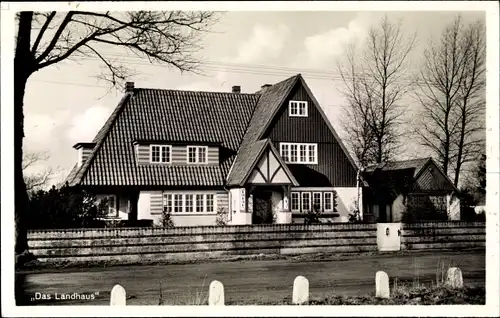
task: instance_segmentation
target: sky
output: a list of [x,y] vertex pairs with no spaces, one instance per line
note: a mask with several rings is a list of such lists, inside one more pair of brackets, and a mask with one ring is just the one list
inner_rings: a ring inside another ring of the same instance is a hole
[[[202,75],[183,73],[160,65],[150,65],[148,61],[129,56],[127,52],[113,47],[106,48],[105,52],[132,68],[139,74],[131,78],[136,87],[230,92],[233,85],[240,85],[243,93],[254,93],[264,84],[273,84],[296,74],[301,73],[338,133],[342,136],[341,114],[344,98],[341,92],[343,85],[338,77],[337,62],[343,61],[345,50],[351,43],[362,46],[371,27],[377,25],[385,13],[392,22],[401,21],[404,34],[417,33],[417,42],[409,57],[411,69],[417,69],[425,48],[431,40],[437,39],[444,27],[454,19],[456,12],[372,12],[332,11],[248,12],[225,12],[221,19],[204,38]],[[62,182],[77,161],[77,151],[71,147],[76,143],[91,141],[116,106],[123,93],[114,91],[108,93],[108,87],[94,77],[101,72],[101,66],[96,60],[64,61],[35,73],[28,81],[25,98],[25,130],[24,151],[47,153],[49,160],[32,167],[29,173],[50,167],[57,171],[51,183]],[[407,151],[400,155],[402,159],[429,155],[409,139]],[[460,12],[465,23],[484,18],[484,12]],[[407,115],[411,118],[416,102],[408,96],[405,100],[409,107]]]

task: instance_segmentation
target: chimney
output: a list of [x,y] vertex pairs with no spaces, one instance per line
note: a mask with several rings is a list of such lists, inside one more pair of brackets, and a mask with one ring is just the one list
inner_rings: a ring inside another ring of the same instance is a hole
[[232,93],[238,94],[241,93],[241,86],[232,86]]
[[125,91],[126,92],[133,92],[135,87],[135,86],[134,82],[126,82]]
[[265,84],[261,86],[261,90],[262,89],[272,86],[271,84]]

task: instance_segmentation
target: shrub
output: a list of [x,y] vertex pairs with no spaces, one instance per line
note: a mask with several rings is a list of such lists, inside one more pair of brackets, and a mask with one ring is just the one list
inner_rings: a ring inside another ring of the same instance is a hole
[[358,208],[358,200],[354,200],[350,207],[349,220],[350,223],[360,223],[363,221],[361,220],[360,219],[360,212]]
[[216,214],[216,222],[215,220],[216,225],[221,226],[227,225],[227,224],[229,220],[228,212],[225,208],[221,207],[219,207]]
[[85,190],[78,187],[71,187],[65,185],[60,188],[52,187],[49,191],[41,190],[31,193],[26,218],[28,229],[56,229],[71,228],[94,227],[103,226],[98,220],[106,215],[107,202],[104,200],[97,204],[95,195]]
[[173,221],[171,216],[171,212],[169,208],[168,207],[164,207],[160,221],[161,222],[161,226],[165,228],[171,228],[175,227],[175,225]]

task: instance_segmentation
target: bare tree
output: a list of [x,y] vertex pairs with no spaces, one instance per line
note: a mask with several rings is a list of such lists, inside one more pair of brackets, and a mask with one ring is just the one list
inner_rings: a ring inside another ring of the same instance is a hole
[[458,185],[461,167],[465,163],[475,160],[480,153],[479,148],[483,138],[476,133],[482,130],[481,118],[484,112],[485,100],[484,86],[485,82],[485,49],[484,28],[482,24],[478,23],[464,27],[461,17],[457,16],[453,22],[446,27],[437,43],[431,42],[424,55],[424,62],[417,81],[418,89],[415,95],[421,107],[420,112],[420,119],[415,126],[415,131],[421,144],[432,151],[436,156],[444,172],[449,175],[454,171],[454,184]]
[[43,169],[35,173],[31,173],[27,172],[30,167],[44,161],[48,161],[49,157],[46,153],[36,152],[24,152],[23,159],[22,170],[23,168],[24,181],[26,185],[26,191],[28,192],[35,191],[44,187],[48,185],[49,182],[56,172],[50,167]]
[[105,71],[100,78],[107,79],[113,88],[123,83],[131,71],[118,60],[111,59],[102,49],[108,47],[124,48],[140,57],[148,58],[151,63],[160,63],[182,71],[196,71],[199,61],[195,55],[201,48],[201,37],[218,18],[218,14],[213,12],[164,11],[110,12],[88,12],[80,11],[58,12],[20,12],[17,16],[18,25],[14,63],[14,72],[15,168],[15,193],[16,253],[20,254],[28,250],[26,229],[23,222],[23,213],[26,209],[27,195],[22,169],[24,126],[23,103],[26,84],[31,75],[37,71],[65,60],[78,60],[84,57],[92,56],[102,62]]
[[470,25],[464,30],[462,48],[466,56],[466,60],[464,64],[465,71],[461,81],[458,95],[457,106],[455,113],[458,123],[458,130],[452,141],[453,141],[456,153],[454,153],[454,185],[458,186],[462,169],[465,164],[476,161],[483,152],[484,144],[485,101],[486,69],[486,50],[485,27],[480,21]]
[[416,35],[404,36],[400,23],[393,23],[384,16],[379,26],[370,30],[368,39],[361,56],[357,56],[354,49],[350,49],[347,55],[347,63],[343,65],[339,64],[338,68],[345,85],[344,94],[348,102],[344,110],[344,128],[348,135],[348,141],[359,162],[364,166],[370,163],[380,163],[393,159],[401,147],[403,117],[405,109],[401,103],[402,98],[406,95],[409,87],[403,78],[408,69],[408,56],[414,46]]

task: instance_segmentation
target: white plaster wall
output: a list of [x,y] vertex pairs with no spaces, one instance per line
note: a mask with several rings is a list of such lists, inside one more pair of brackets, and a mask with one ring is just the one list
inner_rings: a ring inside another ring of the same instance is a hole
[[392,206],[393,222],[401,222],[405,208],[404,202],[404,198],[402,194],[400,194],[393,202]]
[[152,215],[151,214],[151,193],[147,192],[141,192],[139,193],[138,204],[138,210],[137,212],[138,216],[138,220],[147,219],[154,219]]
[[[357,187],[338,187],[333,189],[337,192],[337,212],[341,216],[334,218],[334,222],[349,222],[349,216],[351,209],[355,204],[355,200],[357,199]],[[360,210],[362,210],[362,205],[360,205]]]

